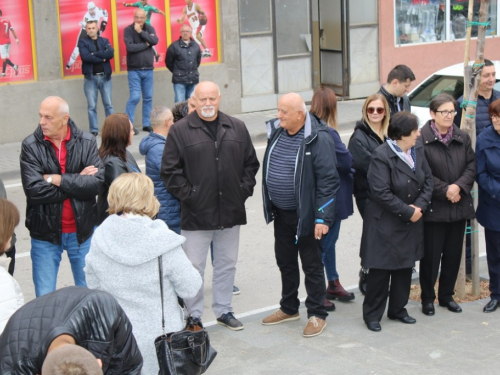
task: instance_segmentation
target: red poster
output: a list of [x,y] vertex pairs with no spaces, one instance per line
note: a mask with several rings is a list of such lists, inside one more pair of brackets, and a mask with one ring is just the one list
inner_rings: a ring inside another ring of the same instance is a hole
[[219,62],[218,29],[218,25],[217,0],[170,0],[170,12],[171,32],[172,40],[177,40],[180,36],[180,28],[182,24],[187,24],[191,26],[193,30],[193,36],[200,45],[202,52],[202,63],[213,62]]
[[1,12],[0,19],[0,53],[2,61],[0,76],[0,84],[11,82],[27,81],[36,79],[35,55],[33,42],[31,9],[29,0],[0,0],[0,8]]
[[[60,33],[62,52],[62,68],[64,77],[79,76],[82,74],[81,69],[82,64],[77,45],[79,38],[86,36],[85,28],[87,20],[96,20],[102,31],[104,21],[104,30],[99,34],[103,37],[108,39],[111,45],[115,48],[113,41],[113,24],[111,8],[111,0],[97,0],[91,1],[83,0],[58,0],[59,10]],[[114,72],[114,64],[111,60],[111,66]]]
[[158,44],[154,47],[157,55],[157,60],[154,65],[155,68],[165,68],[165,57],[167,45],[165,9],[165,0],[119,1],[116,0],[116,10],[118,30],[119,49],[120,61],[120,71],[127,71],[126,57],[127,53],[124,40],[124,29],[134,23],[134,13],[137,8],[141,8],[145,10],[147,14],[146,24],[149,20],[150,25],[154,28],[159,39]]

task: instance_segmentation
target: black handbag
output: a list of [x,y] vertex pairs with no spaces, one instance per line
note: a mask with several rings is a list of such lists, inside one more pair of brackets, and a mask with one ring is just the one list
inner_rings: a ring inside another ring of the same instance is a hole
[[163,277],[162,256],[158,257],[162,312],[162,324],[163,334],[155,339],[155,346],[160,370],[158,375],[196,375],[203,374],[207,369],[215,358],[217,353],[210,344],[209,335],[202,325],[200,320],[188,317],[185,330],[164,334],[165,320],[163,302]]

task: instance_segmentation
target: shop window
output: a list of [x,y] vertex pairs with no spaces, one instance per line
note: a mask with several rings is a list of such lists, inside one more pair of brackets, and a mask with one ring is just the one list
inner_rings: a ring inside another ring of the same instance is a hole
[[271,5],[269,0],[239,0],[240,33],[244,34],[267,33],[271,32]]
[[[405,44],[434,42],[448,40],[465,39],[467,30],[468,4],[469,0],[395,0],[396,36],[396,44]],[[497,35],[497,4],[498,0],[491,0],[490,5],[487,31],[486,35]],[[473,10],[473,22],[479,22],[479,16],[480,0],[475,0]],[[478,26],[472,26],[471,37],[477,37]],[[445,22],[448,18],[450,23]]]
[[301,55],[302,54],[309,54],[311,49],[310,30],[310,24],[309,19],[310,15],[309,6],[309,0],[275,0],[277,44],[276,42],[278,57]]

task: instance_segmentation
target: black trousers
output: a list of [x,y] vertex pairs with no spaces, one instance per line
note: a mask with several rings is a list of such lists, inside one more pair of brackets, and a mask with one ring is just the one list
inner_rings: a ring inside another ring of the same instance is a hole
[[436,282],[440,264],[441,264],[441,270],[439,279],[438,298],[440,303],[446,303],[453,300],[454,290],[455,285],[460,266],[465,228],[465,220],[448,223],[424,222],[424,256],[420,263],[420,277],[421,295],[422,303],[433,303],[436,297],[434,287]]
[[368,198],[366,197],[355,197],[355,199],[356,205],[360,214],[362,218],[363,220],[364,218],[364,213],[366,206],[366,205]]
[[363,318],[365,322],[376,321],[380,323],[389,297],[389,303],[387,316],[391,318],[401,318],[409,316],[405,307],[409,298],[411,283],[412,268],[393,270],[378,269],[370,268],[369,276],[367,282],[367,286],[366,293],[363,304]]
[[309,236],[296,239],[298,219],[295,210],[283,210],[277,209],[277,214],[274,221],[275,251],[276,261],[281,273],[282,289],[282,297],[280,301],[280,308],[284,313],[292,315],[298,312],[300,302],[298,298],[298,289],[300,285],[300,272],[298,260],[298,256],[300,256],[303,271],[305,275],[305,285],[307,296],[305,303],[308,313],[308,318],[315,316],[324,320],[328,315],[323,304],[326,296],[326,288],[324,270],[322,259],[321,241],[316,240],[313,233]]
[[491,299],[500,300],[500,232],[491,230],[485,228],[485,232],[486,248],[488,269],[490,280],[489,287],[491,294]]

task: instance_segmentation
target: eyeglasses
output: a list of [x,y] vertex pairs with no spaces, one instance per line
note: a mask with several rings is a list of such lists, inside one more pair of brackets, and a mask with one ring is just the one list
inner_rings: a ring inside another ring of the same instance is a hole
[[381,107],[373,108],[375,107],[368,107],[367,109],[367,113],[370,114],[375,114],[373,113],[377,112],[377,114],[383,114],[385,112],[385,108]]
[[458,113],[455,111],[448,111],[444,110],[446,111],[436,111],[436,113],[440,113],[442,116],[446,117],[450,115],[454,116]]

